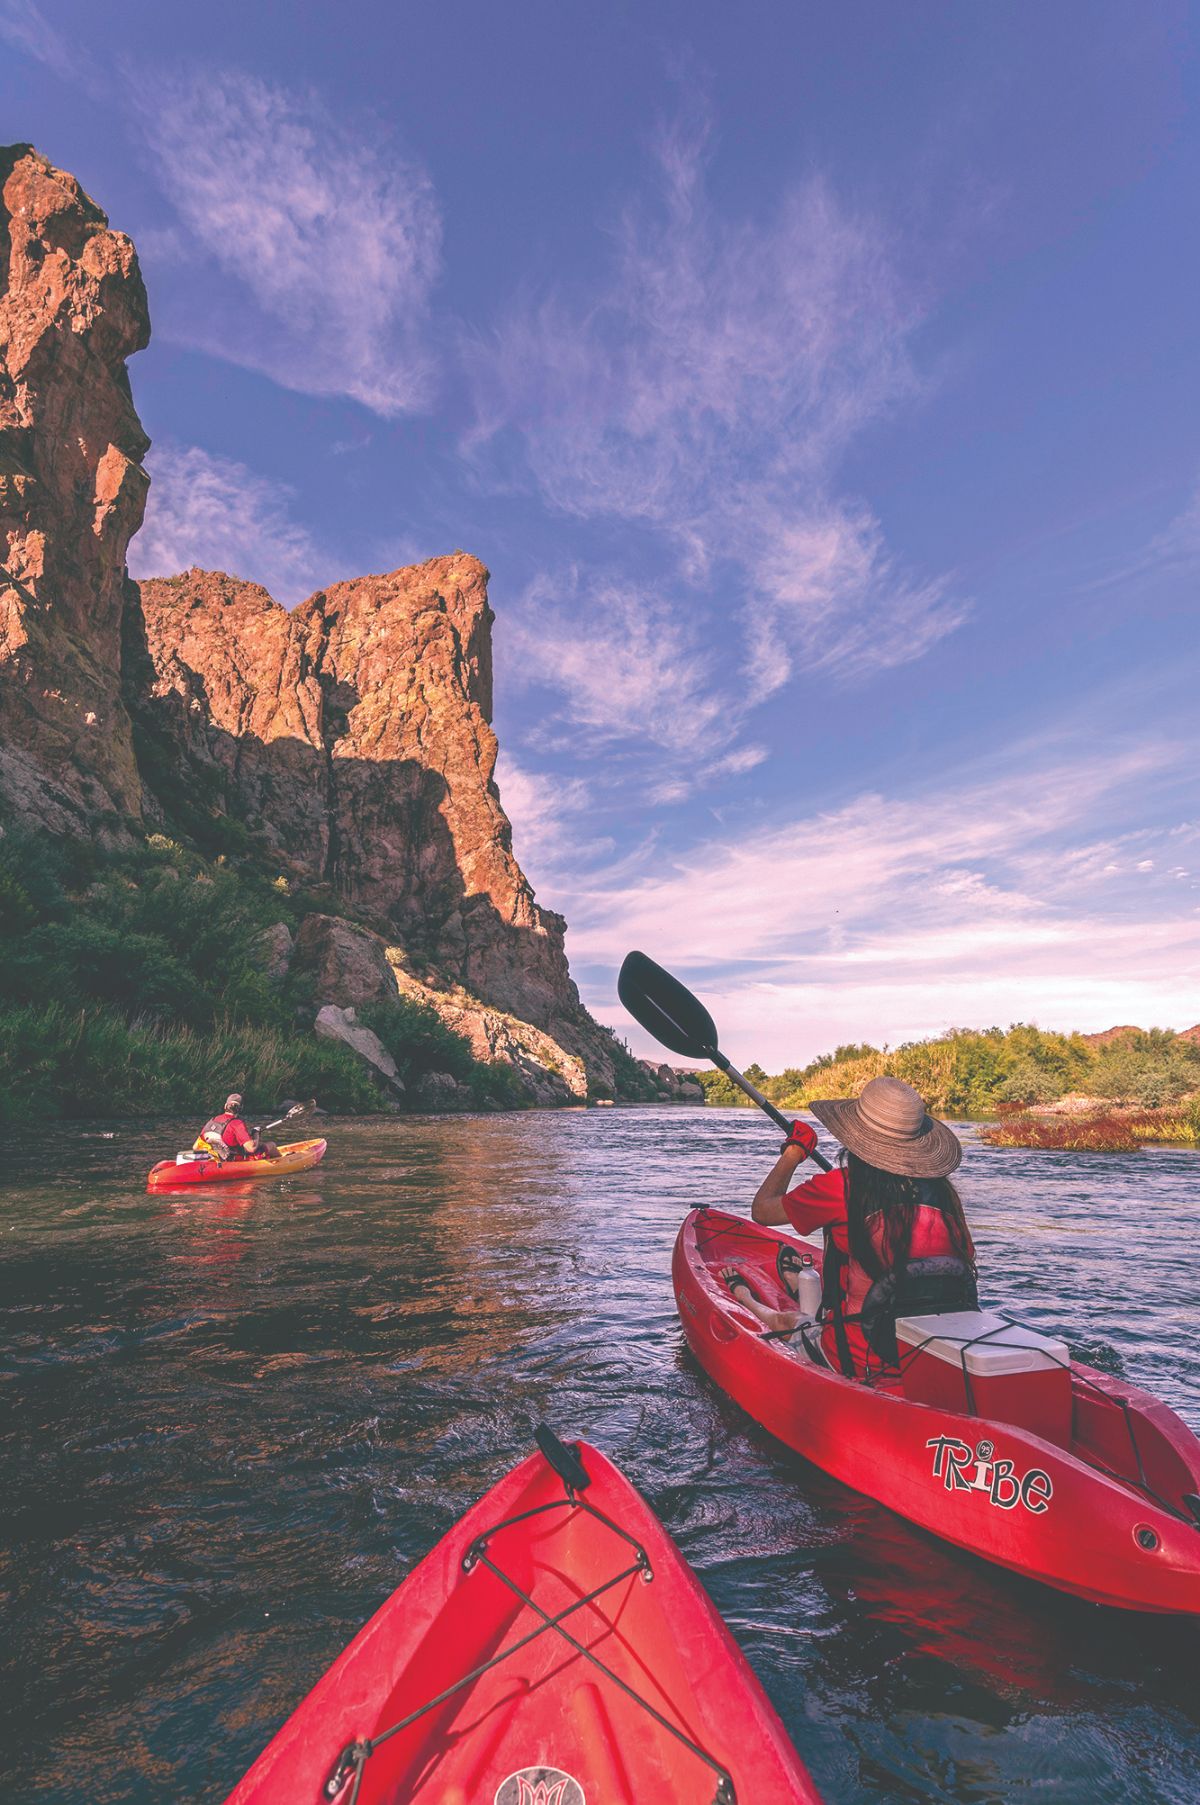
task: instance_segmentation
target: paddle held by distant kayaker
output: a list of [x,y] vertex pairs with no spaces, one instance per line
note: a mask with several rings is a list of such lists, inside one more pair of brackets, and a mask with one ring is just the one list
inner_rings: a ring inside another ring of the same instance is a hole
[[258,1130],[250,1128],[242,1117],[243,1096],[239,1093],[232,1093],[226,1098],[223,1110],[208,1121],[200,1131],[192,1149],[197,1152],[206,1152],[219,1161],[278,1157],[278,1150],[272,1142],[261,1142]]
[[[962,1159],[961,1145],[950,1127],[930,1116],[918,1092],[901,1080],[883,1075],[870,1081],[859,1098],[813,1102],[811,1111],[843,1144],[838,1166],[792,1189],[795,1170],[818,1144],[809,1124],[796,1121],[775,1165],[753,1199],[753,1220],[766,1225],[789,1224],[802,1234],[825,1230],[820,1341],[827,1359],[849,1378],[884,1380],[896,1373],[895,1319],[914,1310],[924,1314],[977,1307],[973,1246],[958,1195],[949,1178]],[[765,1322],[766,1314],[743,1277],[732,1268],[724,1277],[739,1301]],[[780,1312],[771,1312],[770,1328],[785,1328]]]

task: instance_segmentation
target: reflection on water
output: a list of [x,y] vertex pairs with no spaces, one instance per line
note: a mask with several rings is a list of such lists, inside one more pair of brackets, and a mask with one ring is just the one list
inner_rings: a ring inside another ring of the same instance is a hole
[[[22,1799],[62,1802],[219,1800],[282,1717],[429,1544],[526,1449],[538,1418],[605,1447],[645,1491],[714,1596],[830,1800],[1005,1802],[1022,1798],[1171,1805],[1200,1798],[1199,1632],[1190,1626],[1108,1614],[1006,1576],[946,1547],[816,1472],[762,1434],[696,1370],[683,1348],[668,1279],[675,1225],[693,1202],[744,1203],[773,1153],[772,1132],[747,1111],[625,1110],[333,1126],[326,1164],[289,1182],[147,1196],[144,1173],[185,1131],[67,1134],[49,1155],[9,1148],[0,1218],[0,1373],[6,1656],[0,1736]],[[1196,1155],[1167,1149],[1104,1159],[969,1147],[962,1185],[981,1253],[984,1294],[1152,1390],[1198,1425]]]

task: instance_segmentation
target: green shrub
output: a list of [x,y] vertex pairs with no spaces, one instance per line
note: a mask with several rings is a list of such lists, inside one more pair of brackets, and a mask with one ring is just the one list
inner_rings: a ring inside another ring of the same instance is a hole
[[285,1096],[317,1095],[326,1108],[347,1112],[370,1111],[380,1107],[380,1094],[359,1059],[336,1043],[235,1022],[219,1022],[210,1033],[198,1034],[187,1028],[127,1020],[114,1010],[100,1007],[75,1011],[56,1003],[0,1008],[0,1122],[18,1124],[51,1116],[131,1116],[193,1112],[201,1119],[215,1109],[231,1086],[242,1090],[255,1108],[268,1109]]
[[[868,1045],[845,1045],[801,1068],[787,1067],[779,1076],[755,1079],[766,1095],[781,1108],[800,1109],[819,1097],[856,1096],[870,1079],[885,1072],[913,1084],[936,1114],[985,1118],[1007,1104],[1034,1108],[1075,1090],[1142,1109],[1172,1110],[1184,1098],[1200,1091],[1200,1047],[1167,1030],[1133,1033],[1098,1048],[1077,1034],[1065,1035],[1018,1022],[1009,1028],[953,1029],[938,1037],[883,1051]],[[746,1099],[721,1073],[698,1073],[708,1103],[743,1105]]]
[[[652,1101],[656,1095],[656,1085],[645,1067],[613,1030],[603,1029],[610,1042],[605,1049],[613,1063],[616,1095],[630,1101]],[[590,1094],[600,1098],[608,1094],[603,1086],[595,1084]]]
[[998,1102],[1026,1105],[1048,1103],[1062,1094],[1060,1084],[1049,1070],[1029,1058],[1021,1058],[1009,1074],[999,1085],[994,1094]]
[[433,1007],[410,997],[400,995],[393,1001],[367,1006],[358,1011],[358,1018],[375,1032],[394,1060],[405,1085],[415,1084],[429,1071],[445,1072],[462,1081],[471,1082],[479,1064],[468,1041],[446,1025]]
[[21,935],[35,926],[38,920],[38,911],[26,887],[13,872],[0,868],[0,933],[6,937]]
[[495,1061],[491,1062],[477,1062],[469,1080],[473,1096],[478,1106],[482,1108],[521,1109],[530,1107],[530,1098],[520,1077],[513,1067],[506,1062]]

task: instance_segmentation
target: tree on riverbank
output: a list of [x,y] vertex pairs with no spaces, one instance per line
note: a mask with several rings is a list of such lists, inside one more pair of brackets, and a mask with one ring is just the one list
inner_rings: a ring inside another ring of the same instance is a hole
[[[1024,1023],[1006,1029],[955,1029],[933,1039],[908,1043],[892,1050],[851,1044],[772,1077],[753,1067],[754,1081],[781,1108],[801,1109],[816,1098],[856,1095],[868,1080],[883,1073],[899,1077],[917,1088],[935,1113],[953,1117],[989,1117],[1008,1110],[1046,1107],[1069,1095],[1079,1096],[1084,1113],[1091,1098],[1096,1109],[1115,1106],[1143,1111],[1168,1111],[1200,1132],[1200,1037],[1159,1029],[1126,1029],[1111,1037],[1055,1033]],[[719,1072],[698,1073],[709,1103],[734,1104],[746,1101]]]

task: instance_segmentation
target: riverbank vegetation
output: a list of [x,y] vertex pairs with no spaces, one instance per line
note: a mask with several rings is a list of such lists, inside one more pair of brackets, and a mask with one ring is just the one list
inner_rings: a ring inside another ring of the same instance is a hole
[[[0,1122],[18,1124],[49,1116],[123,1116],[211,1110],[234,1085],[257,1105],[314,1093],[331,1110],[354,1112],[376,1110],[384,1100],[366,1068],[346,1047],[311,1034],[311,999],[269,974],[264,935],[277,922],[292,927],[311,905],[250,865],[234,868],[160,835],[116,852],[9,828],[0,839]],[[468,1045],[428,1007],[407,1001],[386,1024],[387,1044],[407,1085],[431,1070],[449,1071],[491,1106],[524,1101],[510,1072],[476,1061]]]
[[[856,1095],[871,1077],[892,1074],[915,1086],[935,1113],[954,1118],[1002,1118],[991,1138],[998,1145],[1084,1146],[1138,1145],[1149,1139],[1194,1141],[1200,1138],[1200,1039],[1168,1030],[1123,1030],[1114,1035],[1092,1038],[1017,1024],[1007,1029],[953,1030],[944,1035],[890,1049],[863,1044],[843,1046],[803,1066],[772,1075],[753,1065],[746,1074],[781,1108],[803,1109],[813,1099]],[[710,1103],[741,1104],[746,1101],[721,1073],[698,1073]]]
[[1086,1110],[1076,1113],[1055,1115],[1025,1111],[1004,1113],[998,1122],[979,1131],[982,1141],[997,1147],[1074,1151],[1131,1152],[1149,1143],[1200,1144],[1200,1100],[1174,1108],[1142,1111],[1113,1109]]

